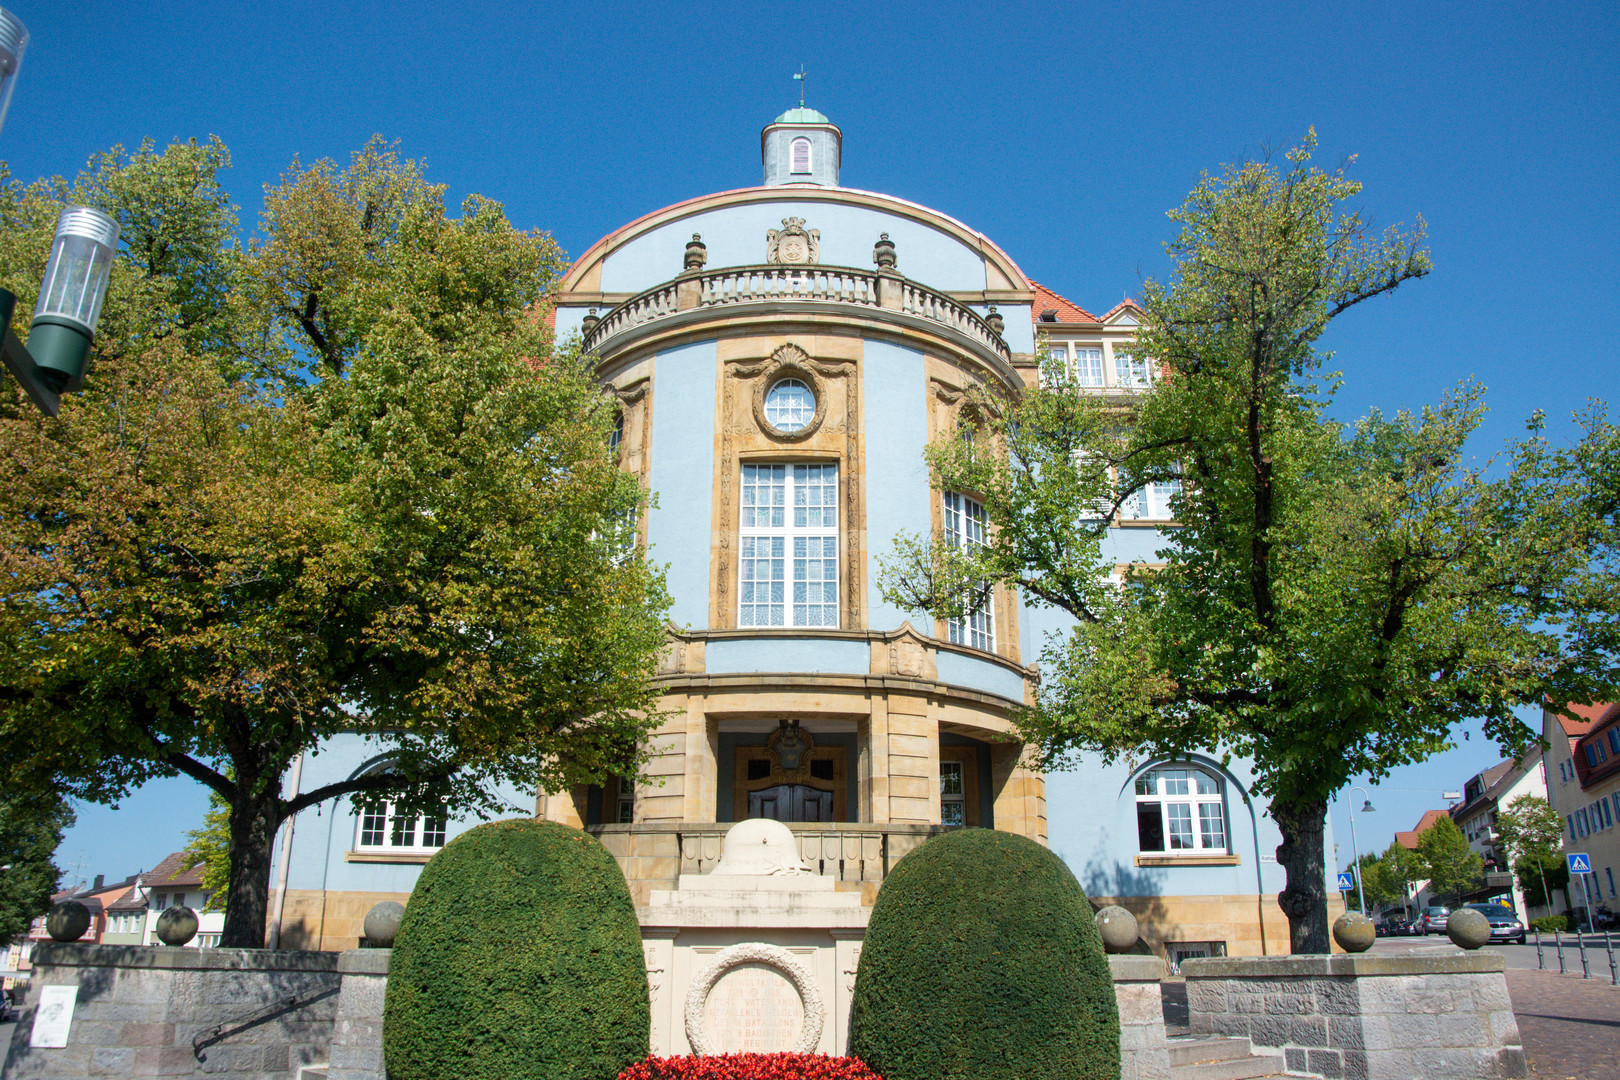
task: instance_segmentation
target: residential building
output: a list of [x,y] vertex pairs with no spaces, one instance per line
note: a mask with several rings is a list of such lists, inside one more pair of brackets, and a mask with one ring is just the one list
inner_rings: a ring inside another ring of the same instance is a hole
[[[1040,646],[1066,623],[1012,589],[996,588],[978,612],[939,621],[891,606],[876,587],[877,562],[906,531],[967,545],[983,541],[986,513],[974,491],[932,491],[922,451],[933,438],[978,427],[974,389],[1010,395],[1040,380],[1043,355],[1122,403],[1153,382],[1152,360],[1131,350],[1140,310],[1127,300],[1099,316],[1033,282],[995,242],[949,215],[893,196],[839,186],[843,132],[817,111],[797,107],[762,130],[763,184],[689,199],[635,218],[584,251],[560,284],[553,316],[558,337],[579,336],[620,409],[614,447],[657,504],[636,521],[636,539],[668,572],[673,624],[658,678],[671,719],[652,737],[648,784],[621,780],[552,795],[510,792],[515,811],[578,825],[600,838],[622,865],[637,903],[713,866],[730,823],[759,815],[789,822],[808,864],[870,904],[895,861],[939,830],[975,825],[1011,831],[1053,847],[1093,897],[1135,910],[1148,943],[1173,963],[1184,956],[1287,952],[1287,922],[1275,902],[1284,877],[1273,856],[1280,840],[1246,762],[1225,760],[1218,747],[1171,760],[1079,758],[1073,771],[1042,776],[1010,720],[1034,695]],[[271,919],[276,942],[287,947],[353,948],[370,905],[407,896],[423,861],[470,822],[396,815],[389,806],[358,810],[345,803],[298,816],[279,841]],[[1172,488],[1150,490],[1115,520],[1107,555],[1119,565],[1154,562],[1171,522]],[[352,736],[301,762],[294,786],[303,791],[388,763],[377,747]]]
[[1601,907],[1620,912],[1616,878],[1620,873],[1620,703],[1601,703],[1589,706],[1570,705],[1563,713],[1547,707],[1543,711],[1543,735],[1550,745],[1547,757],[1549,801],[1565,820],[1564,844],[1566,852],[1586,855],[1593,873],[1571,878],[1569,890],[1573,904],[1579,911]]
[[[1472,849],[1484,857],[1485,871],[1480,887],[1464,897],[1465,902],[1485,901],[1509,895],[1514,910],[1532,918],[1522,889],[1512,871],[1507,855],[1498,848],[1500,837],[1496,827],[1499,812],[1521,796],[1547,798],[1547,787],[1541,750],[1533,748],[1521,759],[1503,761],[1469,779],[1463,787],[1463,801],[1450,809],[1450,816],[1467,839]],[[1542,909],[1538,914],[1552,914],[1550,910]]]

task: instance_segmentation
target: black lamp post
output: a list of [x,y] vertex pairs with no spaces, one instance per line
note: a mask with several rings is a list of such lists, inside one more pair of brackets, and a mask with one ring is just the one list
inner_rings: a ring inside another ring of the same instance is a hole
[[[84,207],[67,207],[60,215],[27,346],[10,331],[17,297],[0,288],[0,358],[42,412],[54,416],[58,412],[61,394],[81,389],[85,363],[99,317],[120,230],[116,221],[102,212]],[[0,7],[0,127],[4,122],[29,36],[24,24],[12,13]]]
[[52,250],[32,322],[29,343],[25,348],[10,329],[16,297],[0,288],[0,325],[5,328],[0,357],[37,406],[48,415],[57,415],[61,394],[81,390],[85,364],[101,310],[119,234],[118,222],[102,212],[87,207],[67,207],[59,217]]

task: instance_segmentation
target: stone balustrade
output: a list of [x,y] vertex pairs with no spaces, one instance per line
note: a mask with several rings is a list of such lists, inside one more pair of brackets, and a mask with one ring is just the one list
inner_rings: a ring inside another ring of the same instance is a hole
[[584,336],[583,349],[591,353],[619,334],[684,311],[787,302],[835,305],[870,312],[888,310],[956,332],[1010,363],[1010,351],[1005,341],[972,309],[946,295],[892,273],[833,266],[768,264],[733,267],[690,273],[646,290],[611,309]]
[[[680,874],[708,874],[719,861],[724,835],[733,823],[652,822],[629,825],[600,825],[587,827],[619,861],[638,903],[645,903],[651,889],[675,889]],[[940,830],[938,825],[839,823],[790,823],[802,859],[818,874],[843,883],[877,886],[901,858]]]

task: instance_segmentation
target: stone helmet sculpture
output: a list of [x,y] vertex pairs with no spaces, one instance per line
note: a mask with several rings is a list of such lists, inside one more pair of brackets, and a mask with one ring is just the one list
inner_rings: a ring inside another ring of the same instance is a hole
[[786,824],[770,819],[757,818],[743,821],[730,828],[724,838],[720,860],[711,873],[715,875],[754,875],[810,874],[810,869],[800,858],[794,836]]

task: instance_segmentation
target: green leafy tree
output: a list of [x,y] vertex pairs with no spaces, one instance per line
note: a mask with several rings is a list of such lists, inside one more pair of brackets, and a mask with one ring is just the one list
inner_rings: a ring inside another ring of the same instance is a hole
[[1400,905],[1404,907],[1411,897],[1410,885],[1414,881],[1423,876],[1421,863],[1416,854],[1395,841],[1381,855],[1362,855],[1363,883],[1369,905],[1375,907]]
[[49,909],[51,896],[58,891],[61,873],[53,860],[65,830],[73,824],[75,814],[65,800],[53,793],[13,789],[0,796],[0,948],[27,931],[32,921]]
[[209,809],[205,812],[202,826],[188,833],[189,844],[182,855],[186,866],[202,866],[202,886],[208,893],[207,910],[224,910],[227,905],[230,883],[230,807],[217,792],[209,791]]
[[[1315,135],[1289,154],[1287,170],[1251,161],[1206,178],[1171,217],[1182,229],[1168,248],[1176,266],[1169,284],[1148,282],[1138,347],[1159,365],[1155,386],[1137,395],[1100,395],[1049,364],[1038,388],[983,408],[989,438],[939,440],[927,453],[937,486],[982,494],[992,532],[989,544],[960,549],[940,538],[902,537],[879,577],[887,598],[903,607],[956,616],[982,602],[984,582],[1015,584],[1036,605],[1059,609],[1070,627],[1045,641],[1038,701],[1017,722],[1048,768],[1073,767],[1077,750],[1099,751],[1106,759],[1205,750],[1248,759],[1284,840],[1276,851],[1288,881],[1279,897],[1295,952],[1327,952],[1325,825],[1328,800],[1359,773],[1377,778],[1446,747],[1455,724],[1473,716],[1512,751],[1535,738],[1512,708],[1543,699],[1584,700],[1614,682],[1614,656],[1573,619],[1600,595],[1602,558],[1612,558],[1612,507],[1591,494],[1589,476],[1614,457],[1614,431],[1594,412],[1575,450],[1551,449],[1538,429],[1490,474],[1466,464],[1463,449],[1483,413],[1479,390],[1465,386],[1436,408],[1342,425],[1327,418],[1333,387],[1315,384],[1321,333],[1344,312],[1430,271],[1421,227],[1375,235],[1345,203],[1360,193],[1357,181],[1309,165]],[[1175,516],[1155,565],[1116,576],[1117,554],[1103,545],[1116,514],[1152,486]]]
[[[289,814],[338,797],[393,801],[405,812],[498,812],[503,784],[550,791],[639,770],[641,740],[659,720],[652,675],[668,606],[660,573],[641,558],[622,559],[609,538],[642,496],[606,450],[612,411],[585,358],[554,345],[542,308],[565,259],[548,235],[515,230],[497,204],[474,195],[454,218],[419,169],[374,140],[343,169],[330,162],[293,166],[266,198],[257,236],[245,243],[217,176],[229,160],[218,142],[103,154],[74,182],[9,183],[0,196],[0,280],[30,310],[55,213],[67,199],[102,207],[124,226],[86,392],[65,401],[60,420],[43,419],[9,383],[0,393],[0,752],[15,781],[109,803],[152,776],[187,775],[212,789],[228,808],[229,871],[223,945],[263,944],[272,838]],[[359,732],[392,766],[286,798],[281,786],[291,762],[343,731]]]
[[1431,892],[1455,904],[1463,893],[1476,886],[1482,880],[1484,857],[1472,849],[1463,833],[1449,817],[1441,817],[1418,837],[1418,850]]
[[1516,875],[1529,903],[1537,905],[1550,905],[1551,890],[1568,884],[1568,872],[1562,854],[1564,823],[1546,799],[1525,793],[1516,798],[1499,812],[1495,827],[1498,833],[1498,849]]

